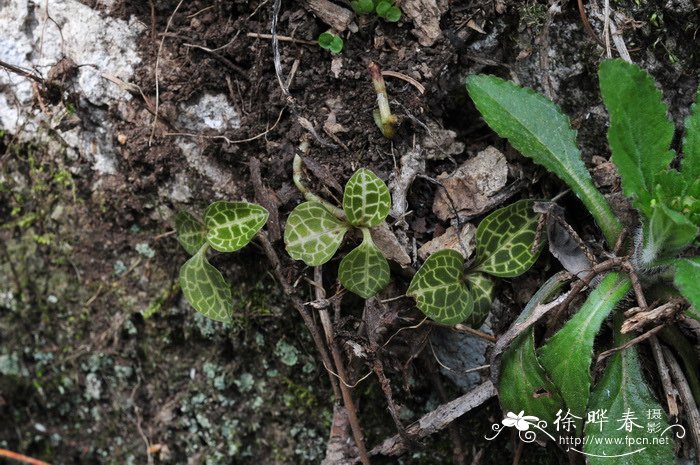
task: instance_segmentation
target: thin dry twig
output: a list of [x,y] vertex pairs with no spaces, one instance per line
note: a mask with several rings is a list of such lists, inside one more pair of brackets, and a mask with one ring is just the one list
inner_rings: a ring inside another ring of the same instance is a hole
[[[165,35],[162,35],[156,58],[155,69],[155,111],[152,126],[151,133],[149,137],[149,147],[151,146],[155,133],[156,126],[158,118],[159,106],[159,88],[160,60],[165,39]],[[173,12],[170,16],[166,24],[165,33],[167,33],[174,17],[184,0],[180,0]]]
[[613,348],[603,352],[598,356],[596,363],[599,363],[611,355],[617,352],[624,350],[637,344],[647,339],[652,337],[662,329],[666,325],[659,325],[643,334],[632,339],[622,345],[618,347]]
[[667,405],[669,409],[669,416],[674,419],[677,418],[679,412],[676,397],[677,392],[672,385],[668,367],[665,361],[662,348],[656,336],[653,336],[650,340],[652,351],[662,383],[666,398]]
[[[662,347],[663,354],[668,366],[669,370],[679,394],[680,399],[684,405],[691,438],[696,451],[700,451],[700,413],[696,404],[690,388],[682,369],[672,352],[667,347]],[[699,458],[696,463],[700,462]]]
[[402,73],[388,70],[382,70],[381,72],[382,76],[396,78],[404,81],[410,84],[416,88],[421,94],[425,94],[425,87],[419,82],[410,76]]
[[462,324],[458,324],[453,327],[456,331],[472,335],[482,339],[491,343],[496,343],[498,339],[494,336],[481,331]]
[[[299,39],[284,35],[277,35],[277,39],[281,42],[287,42],[300,44],[317,46],[319,43],[309,40]],[[252,38],[267,39],[271,39],[274,37],[270,34],[266,34],[249,32],[245,36]]]
[[21,454],[5,449],[0,449],[0,457],[4,457],[18,461],[31,465],[51,465],[48,463],[40,460]]

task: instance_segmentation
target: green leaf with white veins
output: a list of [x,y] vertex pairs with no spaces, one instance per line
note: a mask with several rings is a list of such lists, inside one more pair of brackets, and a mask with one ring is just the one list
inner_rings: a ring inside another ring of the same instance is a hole
[[692,257],[694,258],[678,259],[674,262],[675,273],[674,278],[674,283],[683,296],[688,299],[692,307],[687,310],[686,314],[700,321],[700,278],[700,257]]
[[391,199],[389,191],[385,183],[371,171],[363,168],[356,171],[344,187],[343,208],[347,216],[349,222],[353,225],[359,227],[366,227],[370,228],[379,225],[388,215],[391,204]]
[[578,311],[539,351],[539,361],[561,393],[567,407],[574,415],[585,418],[585,414],[591,383],[590,369],[592,360],[594,340],[600,329],[602,323],[609,314],[625,296],[631,288],[630,279],[624,274],[613,272],[605,276],[600,283],[589,295],[585,302]]
[[234,252],[247,245],[266,222],[269,214],[266,209],[256,204],[241,202],[234,202],[218,201],[211,204],[204,212],[204,222],[208,229],[206,237],[207,242],[216,250],[222,252]]
[[219,271],[206,260],[207,243],[180,268],[179,281],[184,295],[190,304],[198,311],[212,320],[227,322],[231,320],[233,309],[233,300],[231,290]]
[[474,301],[473,310],[464,323],[472,327],[477,329],[481,327],[486,319],[491,309],[494,297],[495,285],[494,281],[488,276],[482,273],[469,273],[466,277],[467,287]]
[[190,255],[194,255],[202,246],[205,242],[206,226],[198,220],[192,215],[185,211],[179,211],[175,218],[175,226],[177,234],[177,240],[181,245]]
[[520,275],[529,269],[537,259],[542,249],[541,245],[533,254],[532,249],[536,233],[539,215],[533,211],[533,201],[527,200],[521,200],[510,205],[499,209],[487,216],[479,225],[476,232],[476,251],[475,270],[499,277],[512,277]]
[[310,266],[317,266],[325,263],[331,259],[337,250],[350,226],[337,218],[317,202],[304,202],[296,207],[289,216],[284,231],[284,240],[287,251],[294,260],[300,260]]
[[608,132],[608,139],[612,154],[612,160],[617,167],[621,177],[623,190],[626,195],[636,200],[635,205],[647,218],[651,217],[651,200],[654,196],[655,182],[656,175],[667,168],[674,155],[670,147],[674,132],[674,126],[667,116],[667,108],[662,99],[662,94],[656,87],[653,78],[639,67],[618,59],[601,62],[599,70],[600,90],[610,117],[610,126]]
[[412,279],[406,294],[415,298],[417,307],[427,316],[440,323],[447,324],[455,324],[464,321],[473,310],[473,300],[465,283],[463,270],[464,262],[463,256],[455,250],[445,249],[431,254]]
[[[673,440],[676,432],[680,432],[677,427],[668,430],[667,414],[653,397],[645,382],[636,349],[634,346],[615,353],[611,356],[600,380],[591,394],[587,412],[591,417],[585,426],[585,435],[589,437],[583,448],[587,456],[587,465],[610,465],[612,456],[615,465],[654,465],[674,463]],[[615,327],[616,343],[617,348],[632,338],[620,334],[621,317],[616,317]],[[592,412],[604,412],[604,416],[595,417]]]
[[343,287],[365,299],[372,297],[384,288],[390,281],[389,263],[373,242],[368,229],[363,229],[364,239],[362,243],[343,258],[339,266],[338,278]]
[[583,163],[576,142],[576,133],[571,127],[568,117],[562,113],[558,106],[543,96],[529,89],[522,88],[513,83],[489,75],[472,75],[467,78],[467,91],[486,122],[499,136],[506,138],[515,149],[556,175],[574,191],[594,217],[610,245],[615,244],[622,227],[607,201],[596,188],[588,171]]

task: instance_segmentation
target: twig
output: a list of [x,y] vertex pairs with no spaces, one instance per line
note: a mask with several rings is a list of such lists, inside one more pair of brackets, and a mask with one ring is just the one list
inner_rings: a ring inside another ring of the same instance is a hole
[[659,325],[643,334],[632,339],[622,345],[618,347],[613,348],[603,352],[598,356],[596,363],[600,363],[606,358],[615,353],[619,351],[624,350],[645,340],[653,336],[662,329],[666,325]]
[[658,372],[661,378],[662,384],[666,398],[667,405],[669,410],[669,416],[675,420],[678,416],[679,412],[676,397],[676,391],[672,385],[669,373],[669,369],[665,361],[662,348],[656,336],[653,336],[650,340],[650,344],[652,349],[652,353],[656,363]]
[[4,457],[32,465],[52,465],[46,462],[14,452],[4,449],[0,449],[0,457]]
[[[357,411],[349,389],[344,383],[340,383],[340,389],[341,393],[348,418],[360,459],[363,465],[371,465],[364,442],[362,430],[357,415]],[[326,337],[326,343],[331,348],[331,352],[338,374],[341,379],[348,379],[347,375],[337,342],[334,337],[330,316],[326,308],[320,308],[319,314],[324,332]],[[314,268],[315,296],[317,301],[322,301],[326,299],[326,294],[322,284],[322,268],[319,266]]]
[[[414,441],[419,440],[443,429],[458,418],[497,395],[496,389],[491,381],[486,381],[469,392],[447,403],[441,405],[431,412],[423,416],[407,428],[407,433]],[[407,450],[409,446],[398,433],[387,439],[370,451],[370,455],[399,456]]]
[[[675,383],[679,396],[685,407],[687,420],[690,431],[690,435],[696,451],[700,451],[700,413],[694,399],[684,374],[679,364],[670,350],[665,347],[662,347],[663,354],[669,368],[670,373]],[[700,463],[700,457],[696,457],[696,464]]]
[[18,67],[0,60],[0,66],[14,73],[34,81],[38,83],[43,84],[45,80],[39,76],[38,76],[33,73],[26,71]]
[[[284,292],[289,298],[292,305],[302,318],[306,326],[310,333],[325,367],[333,367],[331,360],[322,337],[316,324],[311,314],[305,307],[302,301],[295,294],[294,289],[282,273],[282,266],[278,256],[265,232],[260,230],[258,237],[265,253],[272,266],[275,276],[280,283]],[[336,398],[340,398],[340,392],[334,377],[330,372],[328,375]]]
[[458,324],[454,326],[454,329],[460,332],[472,335],[478,337],[491,343],[496,343],[498,339],[494,336],[481,331],[462,324]]
[[605,43],[601,40],[593,30],[589,21],[587,17],[583,3],[583,0],[577,0],[577,3],[580,16],[584,29],[589,36],[597,43],[603,47],[605,47]]
[[[149,147],[151,146],[155,133],[156,126],[158,118],[159,106],[159,73],[160,59],[165,39],[165,35],[162,35],[156,58],[155,69],[155,111],[152,126],[151,133],[149,137]],[[167,33],[169,28],[176,13],[182,4],[184,0],[180,0],[167,22],[165,32]]]
[[[289,36],[281,35],[277,35],[277,39],[281,42],[285,42],[296,43],[300,44],[317,46],[318,44],[317,42],[301,39],[297,39]],[[263,39],[272,39],[273,36],[270,34],[266,34],[250,32],[246,34],[247,37]]]
[[416,88],[421,94],[425,94],[425,87],[415,79],[405,74],[393,71],[382,70],[381,72],[382,76],[389,77],[393,77],[404,81],[410,84]]

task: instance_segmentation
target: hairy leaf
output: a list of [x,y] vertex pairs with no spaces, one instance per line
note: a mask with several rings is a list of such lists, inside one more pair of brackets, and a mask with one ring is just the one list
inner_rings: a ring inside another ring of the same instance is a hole
[[[615,465],[653,465],[674,463],[673,440],[675,433],[672,429],[665,431],[668,426],[666,414],[650,392],[645,382],[635,346],[618,352],[611,356],[602,376],[592,393],[587,411],[590,416],[585,426],[585,433],[588,437],[583,449],[588,456],[587,461],[588,465],[609,465],[613,456]],[[616,318],[615,339],[618,347],[632,338],[620,334],[621,318]],[[653,439],[663,437],[667,439],[654,445]],[[605,413],[598,417],[592,412]],[[624,441],[639,441],[631,444]],[[644,441],[648,441],[648,445],[641,445]],[[620,444],[614,443],[619,439]]]
[[475,270],[501,277],[512,277],[520,275],[529,269],[537,259],[541,250],[541,246],[533,253],[531,249],[534,242],[539,215],[533,211],[533,202],[529,200],[521,200],[510,205],[499,209],[487,216],[479,225],[476,232],[476,251]]
[[[499,388],[499,399],[504,411],[525,411],[527,415],[534,415],[548,423],[550,431],[557,411],[565,406],[558,390],[549,378],[537,359],[534,344],[534,325],[532,325],[514,339],[502,356],[502,362],[497,384]],[[524,324],[538,307],[556,296],[567,280],[555,275],[545,282],[530,300],[517,318],[512,327]]]
[[386,259],[372,241],[369,230],[363,229],[364,238],[362,243],[343,258],[340,264],[338,272],[338,278],[343,287],[365,299],[369,298],[375,295],[389,283],[390,279],[389,265]]
[[692,106],[690,115],[685,122],[685,130],[683,142],[683,158],[681,166],[681,170],[686,180],[690,183],[700,178],[700,86],[696,95],[695,103]]
[[175,225],[178,241],[185,250],[191,255],[195,255],[205,242],[206,226],[198,220],[192,215],[185,211],[179,211],[175,218]]
[[637,66],[619,59],[603,61],[599,69],[599,76],[601,93],[610,117],[610,126],[608,132],[608,138],[612,154],[612,160],[617,167],[621,177],[623,190],[626,195],[636,200],[635,205],[647,218],[651,216],[651,200],[654,196],[655,180],[656,175],[667,168],[674,155],[670,148],[674,132],[674,126],[667,116],[667,106],[663,103],[661,93],[656,87],[653,78]]
[[233,302],[231,290],[219,271],[206,260],[206,251],[209,245],[205,245],[181,267],[179,275],[180,285],[184,295],[190,304],[198,311],[212,320],[227,322],[231,320],[233,308]]
[[289,255],[295,260],[300,260],[310,266],[317,266],[325,263],[332,258],[340,245],[346,232],[350,228],[347,224],[341,221],[329,212],[319,202],[304,202],[296,207],[289,216],[284,231],[284,241]]
[[700,257],[692,257],[694,258],[680,259],[676,260],[674,264],[675,271],[674,280],[675,285],[685,298],[687,298],[692,307],[686,311],[686,314],[700,321],[700,281],[698,278],[700,275]]
[[206,240],[215,250],[223,252],[234,252],[247,245],[266,222],[269,214],[266,209],[256,204],[241,202],[234,202],[218,201],[211,204],[204,212],[204,222],[208,228]]
[[491,309],[494,297],[495,284],[490,277],[482,273],[469,273],[466,277],[467,287],[474,301],[472,314],[463,322],[474,328],[480,328],[486,319]]
[[540,349],[539,356],[540,362],[560,391],[568,409],[575,415],[581,417],[585,416],[591,382],[590,368],[592,359],[594,339],[603,321],[627,293],[631,286],[629,278],[625,275],[615,272],[605,276],[597,287],[593,290],[577,313]]
[[343,200],[343,208],[351,224],[358,227],[373,227],[379,225],[387,217],[391,204],[391,199],[389,191],[385,183],[371,171],[363,168],[361,168],[354,173],[345,186]]
[[448,324],[454,324],[464,321],[473,310],[473,300],[464,282],[464,275],[463,271],[464,259],[460,253],[450,249],[445,249],[431,254],[413,278],[406,293],[416,299],[417,307],[426,315],[439,323]]
[[698,231],[698,227],[695,225],[682,214],[672,210],[661,202],[653,207],[651,211],[651,219],[644,228],[644,242],[642,250],[641,261],[643,265],[648,265],[661,256],[665,254],[671,254],[679,251],[693,242],[697,236]]
[[513,83],[489,75],[472,75],[467,78],[467,89],[471,98],[487,123],[500,137],[507,138],[513,147],[520,152],[556,175],[570,187],[586,206],[598,223],[609,244],[614,244],[621,230],[621,224],[611,209],[607,201],[595,187],[590,175],[581,159],[579,150],[576,144],[576,133],[571,127],[568,117],[564,115],[556,104],[531,90],[522,88]]

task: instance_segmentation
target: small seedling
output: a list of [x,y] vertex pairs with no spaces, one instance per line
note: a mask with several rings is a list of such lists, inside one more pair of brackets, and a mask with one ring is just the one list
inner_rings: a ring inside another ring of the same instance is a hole
[[302,261],[309,266],[319,266],[329,261],[335,254],[348,231],[353,228],[361,230],[363,237],[362,243],[344,257],[339,266],[338,279],[345,288],[366,299],[375,295],[388,284],[390,278],[388,262],[374,243],[369,230],[382,223],[388,215],[391,203],[390,193],[385,183],[368,169],[358,169],[345,185],[342,210],[309,191],[302,183],[302,159],[297,155],[294,160],[294,182],[308,200],[295,208],[288,218],[284,233],[284,239],[288,253],[293,259]]
[[[640,312],[648,310],[644,293],[653,286],[667,290],[658,305],[683,296],[690,304],[685,315],[700,319],[700,282],[697,278],[700,267],[700,257],[683,257],[692,246],[697,245],[700,226],[700,111],[697,101],[685,123],[682,160],[678,171],[670,166],[675,154],[671,147],[675,128],[652,78],[639,67],[620,60],[607,60],[600,65],[599,76],[601,93],[610,117],[608,136],[613,161],[621,177],[623,191],[640,214],[641,226],[623,246],[629,249],[630,259],[618,257],[593,267],[609,271],[589,295],[577,313],[539,348],[535,346],[534,325],[518,336],[504,354],[499,384],[501,402],[505,410],[535,412],[551,425],[557,411],[567,411],[574,415],[578,435],[587,411],[605,411],[618,417],[626,412],[662,410],[646,386],[635,349],[617,352],[610,359],[596,386],[592,387],[591,367],[595,340],[604,321],[633,288]],[[493,76],[475,75],[468,78],[467,89],[477,108],[491,128],[524,155],[531,158],[564,181],[588,209],[600,228],[610,248],[620,241],[622,226],[605,198],[596,188],[581,158],[569,120],[556,105],[539,94]],[[526,321],[540,304],[557,297],[564,283],[560,279],[550,279],[536,294],[518,319],[519,324]],[[674,463],[671,441],[665,445],[649,449],[649,453],[626,456],[627,464]],[[608,463],[600,458],[627,455],[624,448],[596,444],[591,441],[582,447],[590,465]],[[617,311],[614,318],[614,347],[618,347],[632,338],[622,333],[622,315]],[[607,437],[639,440],[643,432],[605,429]],[[587,424],[585,434],[601,432]],[[664,417],[658,421],[661,428],[669,426]],[[697,379],[691,370],[686,376]]]
[[368,14],[373,12],[388,22],[397,22],[401,17],[401,11],[396,5],[394,1],[388,0],[354,0],[350,2],[352,7],[356,13],[361,15]]
[[441,324],[456,324],[469,319],[468,323],[479,327],[487,316],[493,299],[494,283],[488,275],[505,278],[518,276],[526,271],[534,264],[542,249],[541,244],[533,251],[531,246],[535,238],[539,215],[533,211],[533,201],[523,200],[497,210],[485,218],[479,225],[476,232],[476,260],[465,272],[465,259],[459,252],[449,249],[442,250],[432,254],[418,271],[411,282],[406,294],[415,298],[419,309],[429,317]]
[[178,213],[175,220],[178,240],[184,249],[192,256],[180,269],[179,280],[184,296],[197,311],[214,320],[226,322],[231,321],[233,310],[233,302],[231,290],[220,272],[208,262],[206,255],[209,248],[222,252],[234,252],[246,246],[267,221],[268,213],[263,207],[251,203],[218,201],[213,203],[205,210],[202,222],[189,213],[182,211]]
[[321,48],[328,50],[333,54],[339,54],[343,49],[344,43],[341,37],[330,32],[324,32],[319,35],[318,39],[318,43]]
[[385,82],[381,73],[379,66],[375,62],[370,62],[368,68],[377,97],[378,109],[373,110],[373,116],[375,123],[380,129],[382,133],[385,137],[390,139],[394,136],[398,120],[396,116],[392,114],[389,105]]

